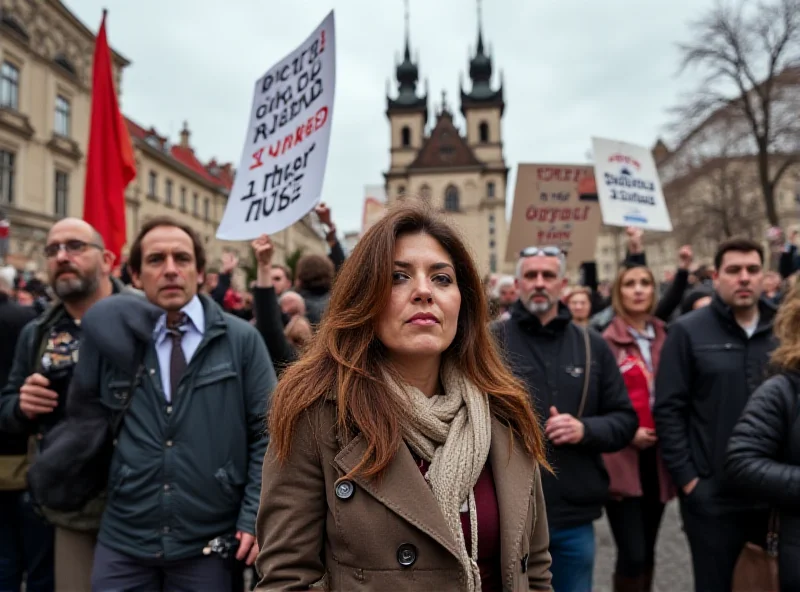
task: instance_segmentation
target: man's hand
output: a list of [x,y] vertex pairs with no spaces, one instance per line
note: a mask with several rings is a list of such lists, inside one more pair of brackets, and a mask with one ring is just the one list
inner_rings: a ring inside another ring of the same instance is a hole
[[246,565],[250,566],[254,563],[259,551],[258,543],[253,535],[240,531],[236,532],[236,538],[241,542],[237,551],[236,558],[239,561],[245,561]]
[[234,253],[230,252],[224,252],[221,258],[222,260],[221,273],[228,274],[232,273],[237,267],[239,262],[237,257]]
[[577,444],[581,442],[584,436],[585,430],[582,422],[569,414],[560,414],[555,406],[550,407],[550,416],[545,425],[545,434],[551,441],[554,445]]
[[654,429],[639,427],[632,442],[634,446],[641,450],[644,450],[651,447],[656,444],[658,439]]
[[693,261],[693,251],[691,245],[685,245],[678,251],[679,265],[679,269],[685,270],[689,270],[690,267]]
[[40,415],[50,413],[58,406],[58,394],[47,388],[50,384],[49,380],[40,374],[36,373],[28,377],[23,385],[20,389],[20,410],[30,419],[34,419]]
[[691,481],[682,487],[683,491],[687,496],[691,494],[696,487],[700,479],[696,477]]
[[269,236],[263,233],[260,237],[252,241],[251,245],[255,255],[257,263],[259,267],[271,268],[274,252],[274,246]]

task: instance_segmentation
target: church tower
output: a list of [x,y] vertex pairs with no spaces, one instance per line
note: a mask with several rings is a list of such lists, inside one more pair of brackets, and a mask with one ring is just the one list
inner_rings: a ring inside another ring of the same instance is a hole
[[[410,30],[408,0],[405,0],[405,43],[403,59],[396,67],[397,97],[392,99],[387,89],[387,106],[386,115],[390,123],[390,174],[404,171],[414,160],[421,149],[424,141],[425,128],[428,120],[427,91],[420,97],[417,93],[417,85],[419,78],[418,64],[412,62],[410,43]],[[406,191],[405,185],[400,184],[393,187],[387,187],[387,195],[390,201]]]
[[467,93],[461,83],[461,111],[466,123],[466,142],[478,159],[483,163],[481,213],[485,220],[488,237],[489,268],[491,272],[500,271],[506,267],[502,262],[504,257],[507,228],[505,212],[507,179],[509,170],[505,163],[503,152],[502,121],[505,106],[502,75],[497,89],[492,88],[493,65],[491,56],[485,47],[482,28],[481,0],[477,0],[477,42],[475,54],[469,61],[469,75],[472,88]]

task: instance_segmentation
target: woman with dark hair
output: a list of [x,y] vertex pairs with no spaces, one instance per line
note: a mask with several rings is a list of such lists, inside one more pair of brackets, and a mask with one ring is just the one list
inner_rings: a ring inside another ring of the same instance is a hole
[[301,590],[317,584],[331,590],[550,590],[548,534],[539,470],[547,466],[541,431],[524,388],[505,367],[489,331],[486,297],[476,268],[461,237],[424,204],[403,204],[388,213],[366,233],[345,263],[333,287],[329,308],[316,336],[302,358],[286,370],[272,401],[269,422],[271,444],[265,458],[257,534],[261,549],[256,563],[262,578],[256,590]]
[[[781,590],[800,590],[800,452],[800,285],[796,284],[790,291],[779,309],[774,324],[774,332],[779,344],[772,354],[771,362],[776,374],[764,382],[750,397],[729,441],[727,452],[726,471],[729,480],[739,493],[764,504],[770,504],[776,515],[779,532],[777,548],[768,549],[778,554],[778,572]],[[771,536],[767,543],[774,542]]]
[[655,277],[650,269],[639,264],[622,268],[615,281],[611,295],[614,318],[603,335],[615,356],[633,406],[639,418],[639,427],[630,446],[616,453],[603,455],[609,476],[611,500],[605,507],[617,548],[617,558],[614,579],[614,592],[639,592],[652,590],[656,541],[665,505],[675,494],[673,485],[659,454],[652,410],[654,399],[654,380],[666,335],[664,322],[655,316],[657,306]]

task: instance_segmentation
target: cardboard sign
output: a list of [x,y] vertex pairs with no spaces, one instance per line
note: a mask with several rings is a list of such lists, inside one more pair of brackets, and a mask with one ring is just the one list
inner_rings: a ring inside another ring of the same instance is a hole
[[570,266],[576,266],[586,261],[593,261],[601,222],[601,216],[592,167],[584,165],[534,164],[520,164],[518,168],[511,221],[505,261],[516,262],[521,250],[529,246],[557,246],[566,252]]
[[326,164],[332,122],[335,80],[335,53],[334,14],[332,10],[318,28],[297,49],[271,68],[256,82],[249,123],[240,163],[222,220],[216,234],[217,238],[225,240],[250,240],[264,233],[271,234],[287,228],[311,211],[320,199]]
[[593,138],[593,147],[595,162],[595,176],[604,224],[623,227],[632,226],[650,230],[671,232],[672,226],[652,152],[648,148],[618,141],[597,138]]

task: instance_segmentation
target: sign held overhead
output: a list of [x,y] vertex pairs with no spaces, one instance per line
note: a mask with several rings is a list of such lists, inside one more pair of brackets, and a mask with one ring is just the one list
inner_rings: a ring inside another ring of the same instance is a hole
[[631,226],[649,230],[671,232],[672,226],[654,159],[648,148],[619,141],[597,138],[593,138],[593,148],[595,163],[594,171],[603,221],[605,225],[626,227]]
[[263,234],[271,234],[287,228],[311,211],[321,196],[331,130],[335,82],[335,33],[334,14],[332,10],[320,25],[298,48],[272,67],[256,82],[247,132],[240,162],[223,217],[216,234],[217,238],[225,240],[251,240]]

